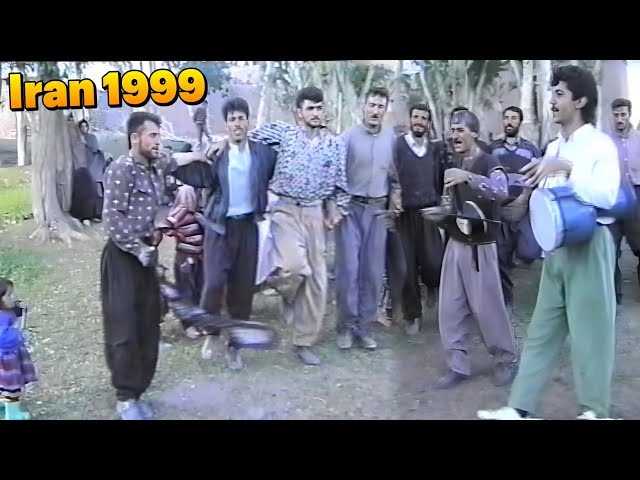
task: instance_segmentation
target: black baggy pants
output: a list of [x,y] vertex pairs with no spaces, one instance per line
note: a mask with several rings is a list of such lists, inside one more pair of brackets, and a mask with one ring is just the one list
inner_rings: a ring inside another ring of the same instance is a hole
[[112,240],[108,240],[101,257],[101,293],[106,361],[111,374],[111,379],[118,401],[137,400],[150,386],[156,370],[160,337],[161,309],[161,298],[159,284],[154,267],[143,267],[134,255],[125,252],[118,248]]

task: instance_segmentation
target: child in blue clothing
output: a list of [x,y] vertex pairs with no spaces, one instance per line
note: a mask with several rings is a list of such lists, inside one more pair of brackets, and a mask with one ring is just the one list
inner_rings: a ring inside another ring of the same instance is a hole
[[30,420],[30,414],[21,408],[21,399],[24,395],[26,385],[37,381],[35,367],[27,350],[22,332],[17,324],[24,311],[16,302],[14,295],[14,285],[10,280],[0,277],[0,409],[4,410],[5,420]]

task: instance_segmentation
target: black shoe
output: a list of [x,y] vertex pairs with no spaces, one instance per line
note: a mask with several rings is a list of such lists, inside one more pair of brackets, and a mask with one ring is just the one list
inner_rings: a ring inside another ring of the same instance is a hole
[[439,379],[436,383],[434,388],[439,390],[452,388],[456,386],[464,381],[469,379],[470,377],[469,375],[461,374],[461,373],[450,370],[447,374]]

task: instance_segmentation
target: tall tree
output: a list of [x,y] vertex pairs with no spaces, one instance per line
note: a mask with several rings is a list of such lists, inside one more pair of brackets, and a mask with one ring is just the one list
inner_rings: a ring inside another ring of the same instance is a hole
[[[62,110],[47,110],[41,102],[37,111],[28,112],[31,128],[31,140],[33,164],[32,173],[32,209],[36,223],[36,230],[30,235],[30,239],[41,241],[61,240],[70,246],[73,240],[84,240],[88,237],[82,233],[82,224],[70,215],[73,170],[78,152],[74,136],[75,125],[71,125]],[[23,64],[18,67],[23,71],[36,71],[38,80],[45,81],[65,78],[68,73],[64,65],[53,62],[40,62],[34,65]]]

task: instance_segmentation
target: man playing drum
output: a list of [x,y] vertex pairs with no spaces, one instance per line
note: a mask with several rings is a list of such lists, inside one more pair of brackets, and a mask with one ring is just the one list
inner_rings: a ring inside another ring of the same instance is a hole
[[[441,224],[452,235],[445,248],[440,285],[439,308],[439,324],[441,336],[449,372],[435,384],[438,389],[451,388],[470,377],[471,365],[468,349],[468,338],[474,318],[476,320],[487,348],[496,361],[493,374],[493,385],[502,386],[512,382],[517,366],[517,349],[512,326],[505,304],[501,286],[496,242],[497,232],[494,227],[486,233],[465,237],[453,229],[458,228],[456,220],[451,218]],[[463,184],[473,191],[475,197],[484,197],[488,204],[498,205],[508,197],[508,178],[497,158],[483,151],[476,142],[479,129],[479,119],[470,111],[462,110],[454,113],[450,121],[453,145],[461,160],[461,168],[448,168],[444,174],[444,188],[449,189]],[[429,218],[425,210],[425,218]]]
[[[477,412],[479,418],[500,420],[525,418],[535,411],[539,396],[552,374],[552,367],[568,335],[571,339],[571,349],[577,395],[583,410],[580,420],[609,417],[615,341],[614,336],[616,306],[614,283],[615,248],[612,235],[607,227],[614,219],[599,214],[593,237],[583,243],[563,246],[545,254],[537,301],[522,354],[520,370],[513,384],[507,407]],[[552,95],[550,103],[554,121],[562,127],[557,139],[549,144],[543,159],[535,159],[521,170],[529,179],[527,184],[548,188],[566,185],[572,187],[577,200],[600,209],[611,209],[615,204],[621,182],[616,146],[608,136],[594,127],[598,96],[595,79],[589,71],[576,66],[568,65],[555,69],[551,79]],[[549,228],[556,228],[555,218],[549,218]]]

